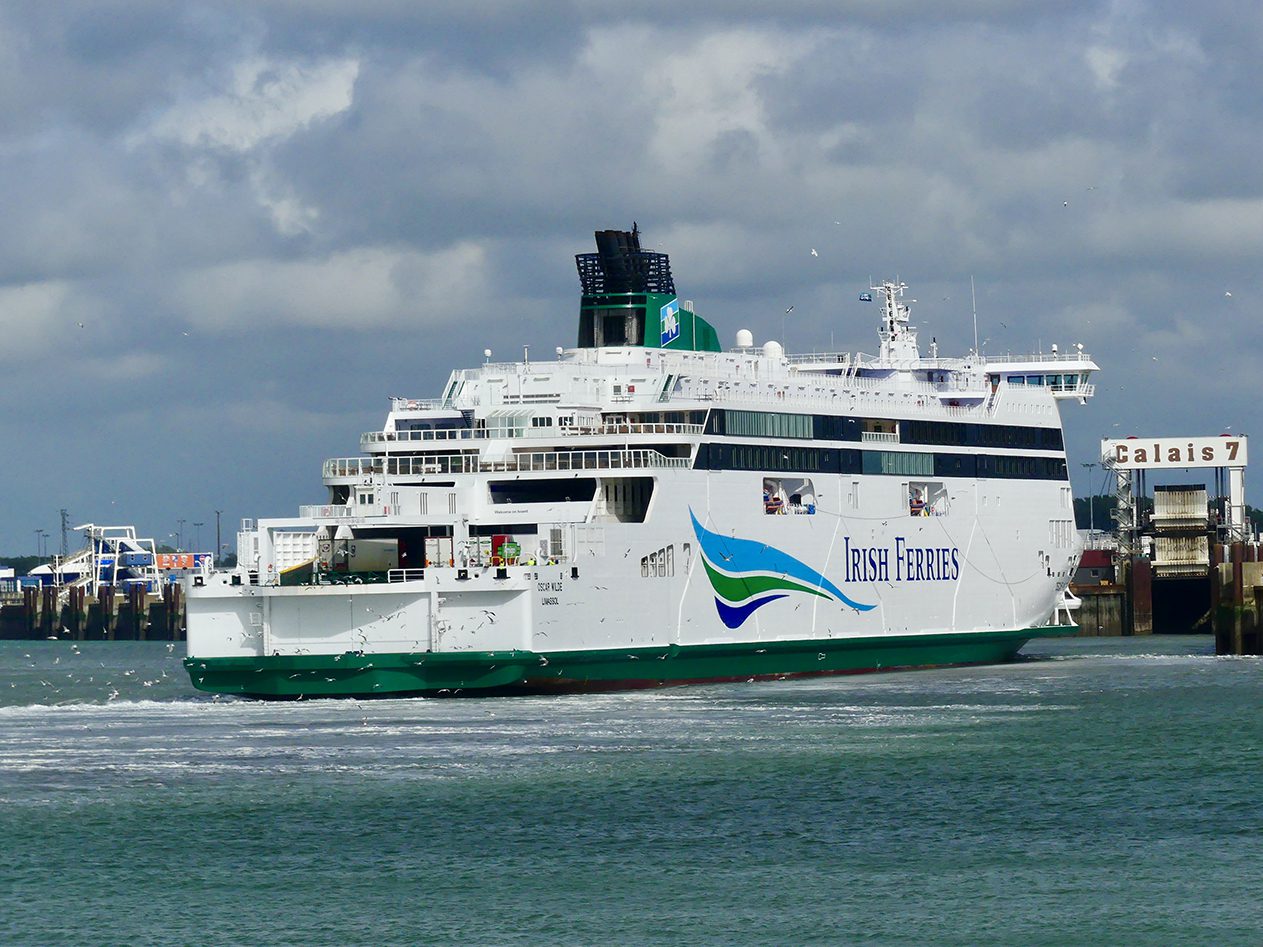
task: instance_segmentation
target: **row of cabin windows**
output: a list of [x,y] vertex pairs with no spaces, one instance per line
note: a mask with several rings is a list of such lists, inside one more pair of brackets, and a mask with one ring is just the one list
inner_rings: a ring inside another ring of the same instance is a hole
[[678,411],[661,411],[618,413],[606,414],[605,419],[607,424],[704,424],[706,419],[706,410]]
[[1063,450],[1062,431],[1058,428],[1051,428],[921,420],[900,420],[719,409],[713,409],[707,422],[706,433],[729,436],[776,437],[833,441],[861,441],[863,432],[898,432],[900,442],[909,444],[990,447],[1039,450]]
[[814,435],[814,424],[812,415],[745,411],[727,411],[725,434],[735,436],[779,437],[788,438],[811,439]]
[[705,443],[699,446],[695,465],[696,469],[808,473],[812,472],[911,476],[1069,480],[1066,460],[1058,457],[1030,457],[982,454],[952,454],[731,444]]
[[[1081,382],[1086,384],[1088,373],[1052,374],[1010,375],[1004,376],[1010,385],[1046,386],[1056,389],[1076,389]],[[999,376],[989,376],[995,381]]]

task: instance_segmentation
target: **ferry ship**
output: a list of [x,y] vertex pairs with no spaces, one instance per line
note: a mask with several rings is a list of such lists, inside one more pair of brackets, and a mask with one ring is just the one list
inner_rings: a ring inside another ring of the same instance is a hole
[[858,295],[880,313],[878,354],[787,354],[776,340],[757,345],[745,329],[725,351],[713,326],[677,294],[667,254],[643,249],[636,227],[596,232],[597,252],[575,255],[582,292],[576,344],[547,361],[491,362],[453,372],[435,401],[393,397],[382,429],[362,434],[359,456],[327,460],[323,469],[327,503],[301,507],[297,517],[243,521],[236,569],[192,576],[187,587],[189,674],[203,691],[267,698],[469,694],[613,689],[997,662],[1011,659],[1030,638],[1072,633],[1067,587],[1079,554],[1059,404],[1092,396],[1095,364],[1081,349],[1019,357],[922,355],[901,281],[886,281]]

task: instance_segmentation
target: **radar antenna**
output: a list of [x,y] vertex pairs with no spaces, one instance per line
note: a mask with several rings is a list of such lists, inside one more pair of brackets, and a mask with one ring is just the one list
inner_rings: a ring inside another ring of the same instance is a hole
[[908,286],[900,281],[885,281],[881,284],[870,286],[871,291],[882,294],[882,323],[878,333],[881,343],[881,359],[885,361],[895,361],[914,360],[920,357],[915,328],[909,325],[910,308],[901,299]]

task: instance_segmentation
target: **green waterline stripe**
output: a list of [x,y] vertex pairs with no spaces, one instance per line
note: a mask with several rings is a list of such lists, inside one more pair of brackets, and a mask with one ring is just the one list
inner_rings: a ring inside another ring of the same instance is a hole
[[208,692],[262,698],[365,697],[422,694],[483,694],[656,687],[707,681],[732,681],[1009,661],[1029,638],[1073,633],[1077,626],[1049,626],[1019,630],[766,642],[750,642],[546,652],[520,650],[467,652],[265,656],[185,659],[193,686]]
[[188,669],[254,670],[261,667],[282,671],[327,670],[356,672],[403,666],[426,666],[456,670],[490,665],[527,667],[545,662],[592,663],[623,657],[638,659],[710,657],[720,658],[745,656],[757,652],[771,654],[795,653],[808,650],[826,652],[874,648],[912,649],[933,645],[1001,642],[1017,638],[1059,637],[1076,634],[1080,626],[1059,625],[1000,631],[872,636],[857,638],[806,639],[777,641],[681,645],[540,652],[525,650],[442,652],[345,653],[341,655],[282,655],[185,658],[183,664]]

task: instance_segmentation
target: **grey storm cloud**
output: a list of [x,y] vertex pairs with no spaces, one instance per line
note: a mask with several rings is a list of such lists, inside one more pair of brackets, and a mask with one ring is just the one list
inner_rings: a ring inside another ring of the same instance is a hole
[[162,539],[177,521],[283,513],[320,497],[319,460],[356,451],[358,433],[380,424],[387,394],[433,395],[451,367],[477,361],[487,345],[507,356],[573,342],[577,287],[571,255],[589,249],[592,229],[640,223],[647,242],[671,252],[680,290],[729,337],[741,326],[772,337],[790,303],[789,348],[874,348],[873,314],[854,302],[870,278],[901,274],[920,301],[913,316],[947,353],[973,343],[968,284],[975,277],[982,337],[991,353],[1082,341],[1103,366],[1097,400],[1066,412],[1072,467],[1094,457],[1097,438],[1122,432],[1199,434],[1251,429],[1260,290],[1258,266],[1263,237],[1262,13],[1242,4],[949,2],[637,3],[302,2],[53,4],[18,1],[0,8],[0,364],[0,431],[11,455],[41,462],[4,468],[0,550],[23,552],[64,506],[79,520],[130,522]]

